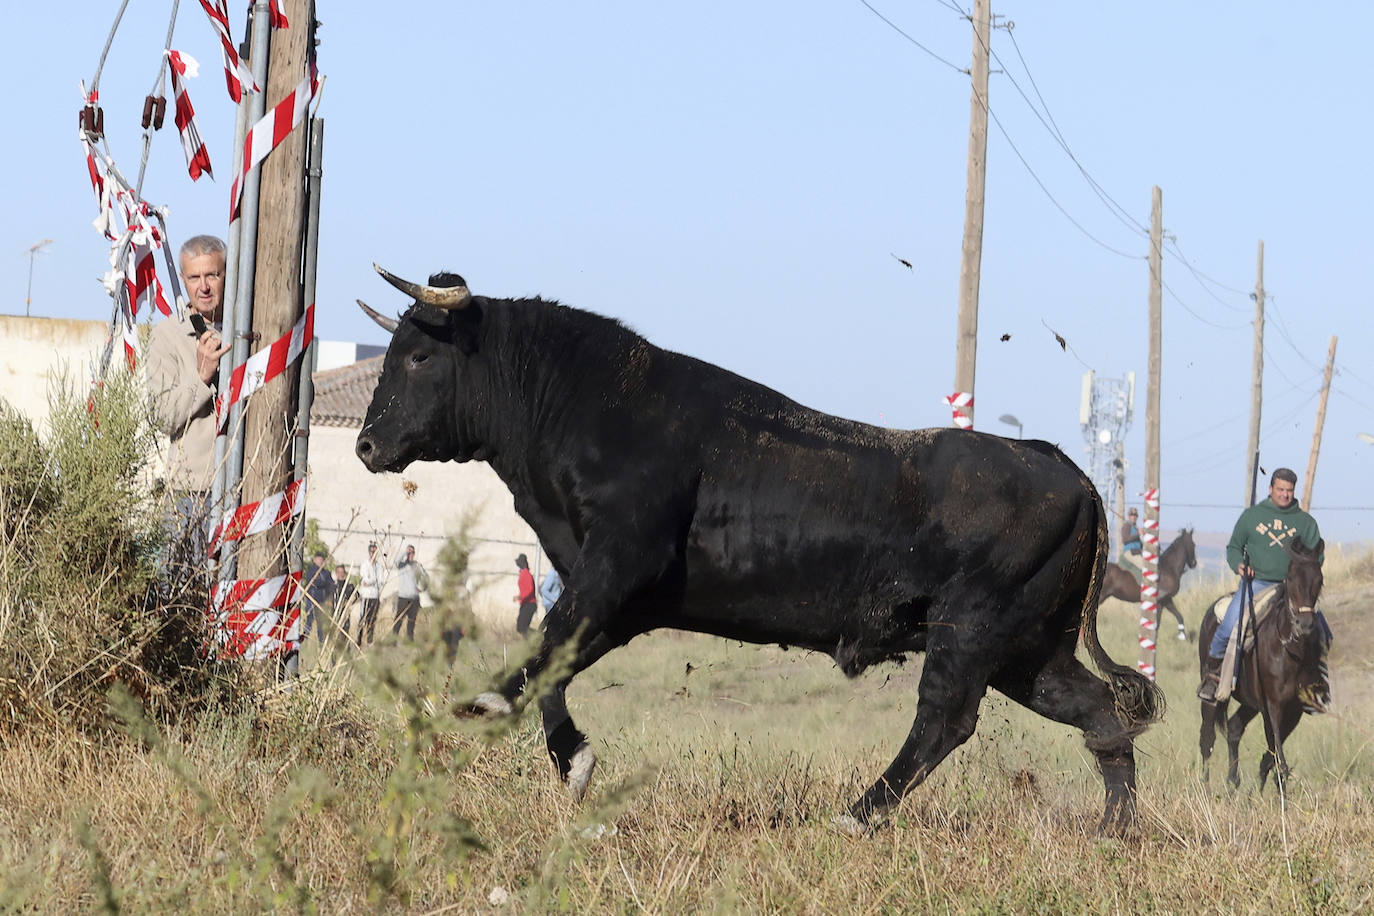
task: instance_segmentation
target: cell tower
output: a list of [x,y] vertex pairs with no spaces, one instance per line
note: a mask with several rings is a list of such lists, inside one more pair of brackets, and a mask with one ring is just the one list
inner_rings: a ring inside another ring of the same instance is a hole
[[1084,468],[1098,489],[1110,513],[1115,512],[1119,518],[1124,508],[1125,471],[1127,466],[1124,450],[1125,433],[1129,430],[1133,417],[1135,373],[1130,371],[1122,378],[1111,379],[1098,377],[1094,371],[1084,374],[1080,407],[1080,424],[1086,441],[1085,452],[1087,456]]

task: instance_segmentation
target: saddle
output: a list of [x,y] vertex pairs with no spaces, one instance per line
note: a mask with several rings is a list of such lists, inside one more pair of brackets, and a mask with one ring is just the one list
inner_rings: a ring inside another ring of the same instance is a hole
[[[1217,704],[1230,698],[1236,667],[1242,652],[1248,655],[1254,651],[1255,633],[1259,626],[1272,612],[1274,603],[1269,600],[1276,586],[1271,586],[1253,594],[1254,616],[1252,621],[1248,609],[1242,608],[1245,636],[1243,646],[1238,645],[1241,626],[1239,622],[1233,630],[1223,659],[1218,687],[1215,694]],[[1318,611],[1319,623],[1323,633],[1322,651],[1317,670],[1311,681],[1300,686],[1298,696],[1305,714],[1320,714],[1326,711],[1331,701],[1330,681],[1326,658],[1331,642],[1331,631],[1323,616]],[[1218,599],[1209,607],[1220,624],[1235,592],[1230,592]]]

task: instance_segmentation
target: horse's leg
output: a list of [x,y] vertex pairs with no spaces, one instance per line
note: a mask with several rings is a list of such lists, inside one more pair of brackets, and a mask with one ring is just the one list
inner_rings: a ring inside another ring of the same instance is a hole
[[1177,639],[1188,641],[1188,634],[1184,618],[1173,602],[1173,596],[1171,595],[1160,602],[1160,606],[1165,610],[1172,614],[1176,621],[1177,625]]
[[1136,773],[1133,752],[1133,736],[1115,714],[1115,698],[1109,685],[1088,671],[1073,654],[1071,645],[1060,645],[1047,661],[1023,656],[994,675],[991,684],[1009,698],[1054,721],[1075,726],[1084,732],[1086,744],[1096,757],[1104,781],[1105,803],[1100,829],[1104,832],[1120,833],[1133,822],[1135,813]]
[[1278,702],[1269,704],[1265,720],[1267,747],[1261,758],[1260,771],[1260,788],[1262,793],[1269,775],[1273,770],[1276,788],[1282,797],[1286,792],[1286,785],[1290,772],[1283,750],[1283,744],[1287,737],[1292,732],[1301,716],[1301,704],[1290,704],[1286,706]]
[[1240,786],[1239,764],[1239,745],[1245,729],[1249,722],[1259,711],[1254,708],[1240,703],[1235,714],[1230,716],[1227,725],[1227,739],[1229,763],[1228,780],[1234,789]]
[[1215,703],[1201,702],[1201,726],[1199,736],[1199,745],[1201,760],[1201,775],[1204,783],[1209,782],[1209,773],[1210,757],[1214,747],[1217,729],[1217,713],[1219,704]]

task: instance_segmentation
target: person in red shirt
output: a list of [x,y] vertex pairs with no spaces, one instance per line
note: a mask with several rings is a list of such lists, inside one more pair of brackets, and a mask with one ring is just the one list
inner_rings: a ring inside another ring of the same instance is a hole
[[522,553],[515,558],[515,564],[519,568],[518,581],[518,592],[514,599],[519,605],[516,625],[517,633],[522,636],[529,631],[536,608],[536,593],[534,579],[529,567],[526,555]]

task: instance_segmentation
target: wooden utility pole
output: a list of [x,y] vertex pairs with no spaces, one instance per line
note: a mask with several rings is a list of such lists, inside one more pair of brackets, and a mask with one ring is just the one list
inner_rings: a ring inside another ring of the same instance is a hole
[[[303,121],[264,159],[261,170],[253,316],[254,350],[262,349],[287,334],[303,313],[301,274],[305,223],[307,122]],[[291,454],[295,431],[296,401],[303,361],[299,358],[249,399],[245,412],[245,437],[242,500],[243,505],[283,491],[292,478]],[[265,94],[269,105],[275,104],[297,87],[307,72],[314,18],[314,0],[280,0],[279,5],[291,27],[275,30],[269,46],[270,62]],[[288,569],[283,535],[289,528],[275,528],[244,540],[239,553],[239,578],[261,578],[281,575]]]
[[1156,643],[1158,628],[1158,597],[1160,450],[1160,402],[1162,287],[1162,191],[1156,185],[1152,191],[1152,218],[1148,261],[1150,277],[1149,296],[1149,344],[1146,419],[1145,494],[1142,530],[1143,558],[1142,613],[1140,623],[1140,670],[1153,680],[1155,676]]
[[1258,453],[1261,424],[1264,319],[1265,294],[1263,281],[1264,259],[1264,243],[1261,239],[1258,244],[1258,261],[1256,286],[1253,296],[1255,303],[1254,335],[1252,369],[1252,399],[1245,481],[1245,495],[1242,505],[1248,508],[1255,500],[1255,482],[1257,478]]
[[1333,335],[1330,341],[1328,355],[1314,431],[1312,446],[1306,471],[1302,498],[1299,504],[1308,511],[1312,512],[1312,494],[1328,399],[1337,345],[1337,336]]
[[[990,37],[991,25],[990,0],[975,0],[972,20],[974,33],[971,75],[972,82],[970,131],[966,187],[966,212],[961,262],[954,390],[973,396],[975,385],[978,312],[985,195]],[[974,404],[970,403],[962,409],[970,424],[974,418]]]

